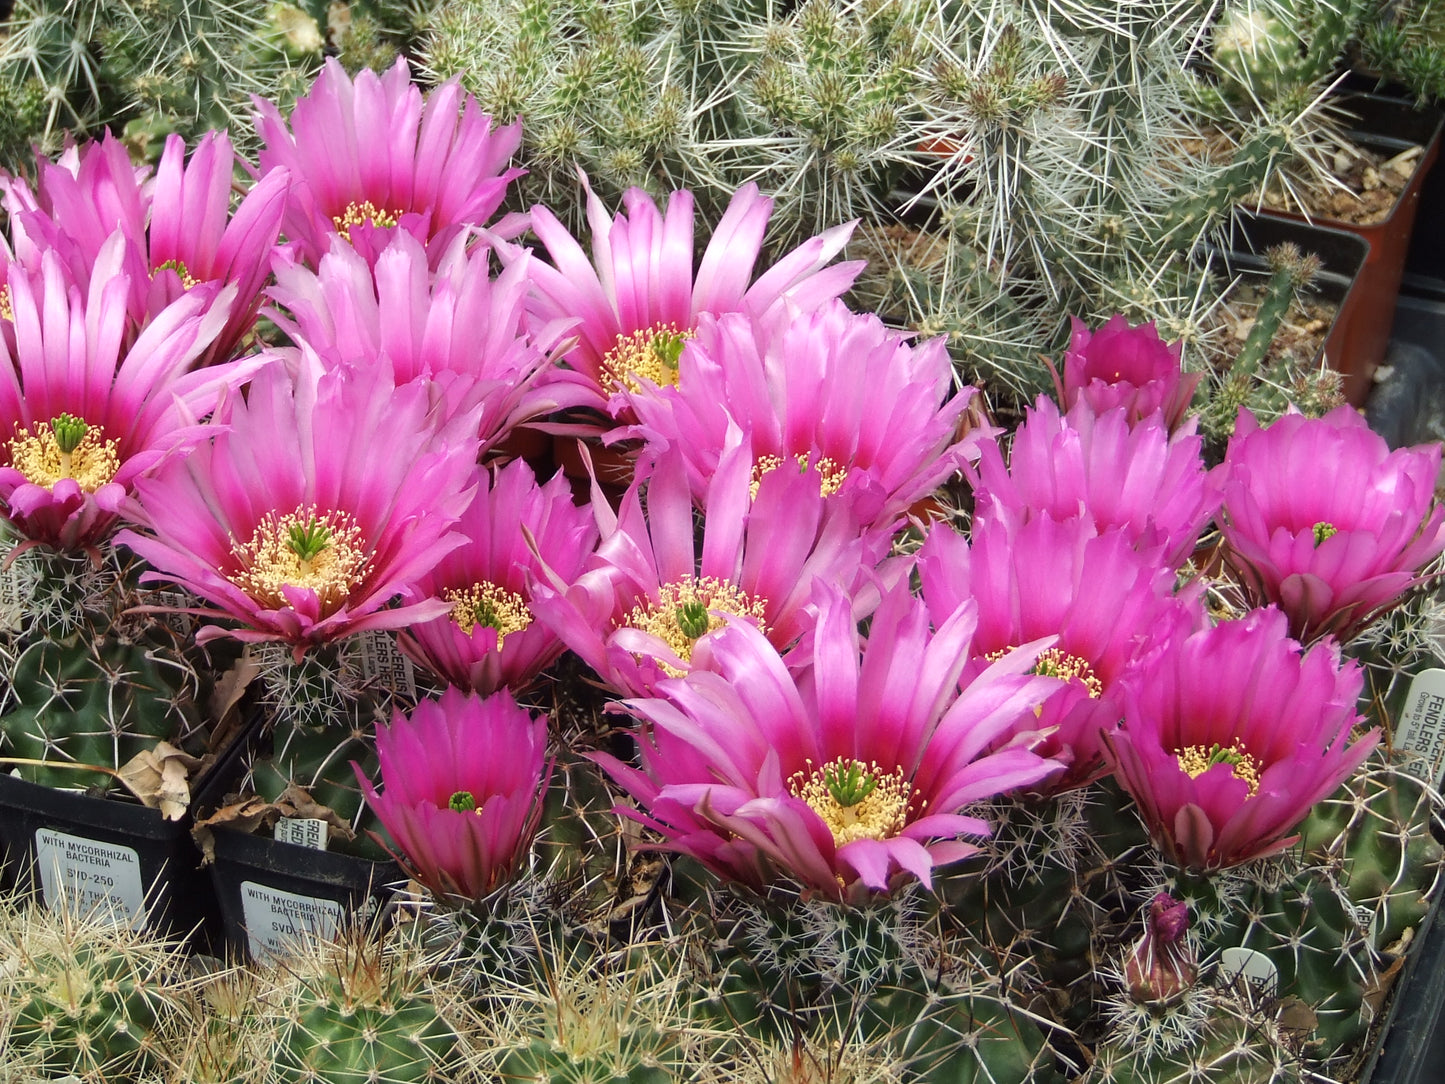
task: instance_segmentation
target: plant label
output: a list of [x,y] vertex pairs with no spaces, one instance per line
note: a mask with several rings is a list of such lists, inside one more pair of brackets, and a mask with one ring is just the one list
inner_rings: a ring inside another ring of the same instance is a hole
[[358,653],[357,665],[362,676],[368,684],[402,695],[409,701],[416,700],[416,688],[413,663],[396,646],[394,638],[384,630],[371,630],[357,635]]
[[267,962],[286,955],[298,940],[308,937],[328,939],[335,935],[342,921],[342,906],[336,901],[290,893],[250,881],[244,881],[241,885],[243,920],[252,957],[259,962]]
[[324,851],[328,844],[328,825],[325,820],[310,818],[294,818],[282,817],[277,821],[274,831],[274,838],[278,841]]
[[0,563],[0,631],[13,632],[22,631],[26,617],[33,606],[33,595],[38,577],[32,562],[23,555],[8,564]]
[[1393,737],[1393,747],[1417,753],[1431,764],[1433,784],[1438,788],[1442,781],[1442,770],[1445,766],[1445,668],[1424,670],[1415,676],[1411,682]]
[[1275,999],[1278,993],[1278,968],[1263,953],[1245,948],[1234,947],[1223,950],[1220,955],[1219,972],[1219,983],[1224,986],[1239,984],[1243,986],[1252,1004],[1256,1006],[1261,1006]]
[[137,852],[131,848],[70,835],[42,827],[35,832],[36,855],[44,900],[51,911],[64,908],[114,924],[140,928],[146,921],[145,898]]

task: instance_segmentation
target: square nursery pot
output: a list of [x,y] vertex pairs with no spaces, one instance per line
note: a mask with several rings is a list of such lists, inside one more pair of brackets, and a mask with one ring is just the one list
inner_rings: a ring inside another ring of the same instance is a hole
[[109,912],[116,921],[175,936],[193,936],[200,948],[208,945],[219,920],[208,880],[191,837],[189,812],[179,820],[165,820],[158,809],[78,792],[57,789],[0,774],[0,885],[7,889],[41,893],[48,906],[56,909],[66,901],[83,913]]
[[[1310,288],[1314,296],[1337,307],[1336,317],[1313,362],[1323,362],[1345,374],[1346,396],[1354,379],[1349,368],[1351,358],[1349,337],[1358,333],[1358,327],[1369,322],[1364,307],[1367,303],[1363,284],[1371,251],[1370,243],[1351,231],[1309,223],[1304,220],[1236,208],[1222,240],[1223,251],[1213,250],[1230,276],[1264,279],[1271,273],[1265,256],[1267,248],[1290,242],[1304,253],[1316,255],[1322,265]],[[1368,376],[1362,386],[1368,391]]]
[[[1374,94],[1348,94],[1337,101],[1340,107],[1355,118],[1346,133],[1356,145],[1391,156],[1416,145],[1424,147],[1415,171],[1387,218],[1376,225],[1358,225],[1314,216],[1313,222],[1356,235],[1368,242],[1370,251],[1350,305],[1340,312],[1325,351],[1331,365],[1345,375],[1345,397],[1353,406],[1362,406],[1371,391],[1375,369],[1384,361],[1423,184],[1438,155],[1445,112],[1434,108],[1418,109],[1409,102]],[[1267,210],[1260,215],[1304,222],[1304,216]]]
[[[387,903],[391,895],[388,886],[408,881],[405,872],[393,861],[377,861],[276,839],[269,835],[213,825],[208,868],[211,885],[219,910],[221,927],[227,946],[260,962],[285,956],[288,942],[302,935],[330,936],[356,918],[368,916]],[[194,804],[199,811],[218,809],[245,773],[245,754],[256,747],[256,732],[245,747],[232,750]]]
[[1375,1049],[1359,1078],[1360,1084],[1436,1084],[1445,1070],[1445,956],[1445,921],[1440,916],[1441,901],[1438,896],[1417,932],[1418,942],[1408,956],[1396,987]]

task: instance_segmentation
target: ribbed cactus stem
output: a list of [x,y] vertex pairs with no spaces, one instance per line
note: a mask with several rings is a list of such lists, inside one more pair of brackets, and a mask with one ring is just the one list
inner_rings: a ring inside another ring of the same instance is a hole
[[1251,376],[1256,373],[1292,304],[1297,292],[1307,286],[1319,271],[1319,258],[1302,254],[1296,245],[1286,243],[1268,248],[1265,255],[1271,271],[1254,323],[1230,370],[1231,377]]

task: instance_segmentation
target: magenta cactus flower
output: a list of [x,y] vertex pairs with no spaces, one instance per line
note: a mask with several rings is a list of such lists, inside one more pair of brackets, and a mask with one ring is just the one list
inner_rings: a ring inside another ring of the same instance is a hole
[[[581,317],[577,344],[564,358],[593,396],[591,405],[616,417],[627,408],[621,389],[640,389],[639,377],[656,386],[676,384],[678,353],[704,313],[744,312],[757,318],[784,302],[807,312],[845,292],[864,265],[860,262],[825,266],[845,246],[853,225],[838,226],[803,243],[753,281],[772,204],[750,183],[736,192],[693,272],[694,209],[692,195],[684,190],[672,192],[664,213],[641,188],[624,193],[625,212],[610,220],[601,202],[588,190],[588,218],[592,232],[592,260],[554,215],[540,205],[531,211],[533,229],[554,265],[533,267],[533,316],[543,323],[566,317]],[[523,250],[503,245],[503,259],[516,259]]]
[[232,293],[208,300],[197,295],[183,297],[162,309],[126,350],[128,279],[120,270],[124,240],[117,234],[101,250],[87,293],[70,282],[57,253],[47,251],[32,272],[14,264],[7,287],[11,338],[0,336],[0,433],[11,434],[0,447],[0,506],[27,546],[39,544],[62,550],[93,549],[112,532],[125,497],[141,476],[206,436],[196,419],[211,412],[225,393],[246,381],[263,364],[258,358],[200,370],[194,368],[226,324]]
[[695,546],[694,507],[681,457],[669,451],[623,495],[619,517],[612,519],[600,494],[592,502],[606,521],[592,567],[572,584],[553,577],[533,587],[532,611],[609,684],[624,695],[643,695],[662,677],[686,672],[693,664],[698,645],[732,618],[753,623],[780,650],[790,646],[812,622],[812,585],[819,580],[839,585],[851,595],[869,583],[874,567],[886,556],[890,538],[883,532],[866,532],[851,504],[824,499],[816,471],[776,470],[758,474],[750,454],[734,439],[706,496],[701,551]]
[[327,364],[345,365],[362,374],[384,366],[397,386],[422,378],[438,380],[457,409],[481,403],[480,435],[484,452],[503,440],[516,424],[566,405],[551,389],[538,388],[538,379],[551,361],[547,355],[570,325],[564,320],[530,338],[523,326],[529,279],[528,260],[516,261],[493,280],[486,246],[468,247],[469,237],[458,236],[440,252],[433,272],[424,245],[406,231],[396,231],[373,261],[366,260],[350,246],[335,238],[316,271],[283,257],[276,262],[276,283],[269,295],[290,313],[273,313],[274,320],[295,339],[307,341]]
[[310,91],[296,102],[288,126],[273,103],[255,98],[257,131],[266,145],[259,156],[263,174],[284,167],[292,178],[282,229],[302,260],[314,267],[329,249],[332,236],[341,236],[369,258],[376,257],[395,228],[410,232],[431,251],[441,251],[466,226],[486,224],[503,202],[508,184],[523,171],[506,167],[521,141],[520,123],[497,129],[455,80],[444,83],[424,98],[402,57],[382,76],[365,69],[352,80],[337,60],[330,58]]
[[1152,322],[1132,327],[1122,315],[1114,315],[1099,329],[1091,332],[1080,320],[1071,317],[1072,335],[1065,355],[1060,398],[1066,410],[1083,400],[1097,415],[1122,406],[1131,423],[1158,413],[1169,432],[1179,429],[1202,375],[1182,373],[1179,343],[1164,344]]
[[1219,482],[1206,471],[1201,455],[1202,439],[1195,434],[1192,419],[1171,436],[1158,419],[1146,419],[1132,426],[1123,407],[1098,415],[1084,402],[1062,416],[1053,402],[1042,396],[1014,435],[1007,468],[999,443],[983,441],[976,485],[979,509],[1014,523],[1044,511],[1058,519],[1088,515],[1101,531],[1115,526],[1124,529],[1142,550],[1157,550],[1160,563],[1180,567],[1193,551],[1199,535],[1220,506]]
[[1204,615],[1194,599],[1173,596],[1175,572],[1136,551],[1127,535],[1117,528],[1100,533],[1086,517],[1059,521],[1045,513],[1014,526],[992,519],[975,520],[971,545],[945,524],[934,525],[917,557],[924,598],[936,624],[969,598],[976,602],[978,614],[965,681],[1009,649],[1048,637],[1057,638],[1040,658],[1037,669],[1066,683],[1030,716],[1019,720],[1022,730],[1047,734],[1034,750],[1067,766],[1065,770],[1040,784],[1050,794],[1082,786],[1108,773],[1102,734],[1115,730],[1123,718],[1124,684],[1142,663],[1197,628]]
[[855,491],[875,507],[868,518],[885,521],[897,516],[959,469],[968,454],[977,459],[978,432],[959,439],[960,421],[975,389],[968,386],[954,393],[951,363],[942,337],[913,346],[904,334],[887,329],[876,316],[855,314],[836,299],[811,312],[781,313],[762,321],[740,313],[699,320],[696,337],[681,350],[678,385],[623,393],[640,422],[633,431],[655,442],[681,448],[695,492],[702,492],[714,472],[730,425],[742,429],[758,461],[818,466],[827,492]]
[[449,613],[411,626],[399,636],[399,645],[413,660],[452,685],[487,695],[503,686],[522,689],[561,655],[565,645],[545,624],[534,619],[531,607],[532,584],[543,577],[545,568],[568,585],[579,578],[597,546],[598,530],[589,510],[574,505],[569,481],[560,473],[540,488],[526,463],[518,459],[495,473],[482,471],[476,497],[457,526],[468,542],[449,554],[417,581],[417,593],[449,602]]
[[423,574],[466,540],[453,528],[472,499],[476,456],[475,414],[439,428],[424,384],[396,387],[377,373],[358,380],[339,370],[323,373],[314,355],[304,351],[294,388],[282,365],[267,366],[252,382],[246,396],[223,403],[211,440],[137,484],[132,512],[145,531],[124,531],[116,537],[155,569],[146,578],[174,581],[211,605],[197,614],[233,621],[235,626],[206,625],[197,632],[198,642],[227,635],[247,642],[280,641],[290,645],[298,662],[308,649],[371,628],[398,628],[445,613],[450,606],[440,599],[414,599],[412,587]]
[[1222,533],[1226,544],[1225,557],[1257,604],[1277,604],[1289,617],[1291,634],[1305,643],[1327,634],[1346,642],[1422,580],[1421,570],[1445,549],[1445,509],[1434,500],[1441,455],[1438,443],[1392,451],[1355,410],[1342,406],[1318,420],[1291,413],[1262,429],[1251,413],[1241,410],[1226,454]]
[[723,878],[758,889],[788,881],[830,898],[855,901],[915,879],[930,887],[935,868],[963,859],[978,851],[966,838],[987,836],[989,825],[960,811],[974,802],[1038,782],[1059,766],[1018,745],[988,753],[1056,685],[1052,679],[1021,673],[1034,663],[1042,645],[1033,645],[1000,660],[959,691],[974,624],[973,606],[966,603],[935,631],[903,580],[885,594],[863,644],[848,596],[824,583],[817,586],[819,617],[811,635],[810,665],[795,675],[758,629],[735,619],[697,649],[708,661],[683,679],[663,679],[656,698],[628,700],[625,708],[640,719],[640,769],[601,754],[596,759],[636,802],[617,811],[662,834],[668,848],[690,854]]
[[60,163],[39,160],[37,188],[32,192],[19,178],[6,183],[6,205],[11,214],[18,261],[32,264],[40,252],[52,249],[60,254],[74,283],[87,290],[101,249],[118,229],[128,242],[122,268],[131,281],[127,304],[132,336],[168,304],[193,291],[212,296],[227,285],[235,287],[228,318],[201,360],[206,364],[231,358],[254,324],[290,181],[286,171],[278,171],[251,186],[233,212],[230,205],[238,157],[224,131],[205,133],[187,162],[185,142],[178,134],[169,136],[153,179],[147,167],[133,167],[122,143],[109,135],[68,154]]
[[537,832],[551,768],[546,761],[547,722],[519,707],[506,689],[484,699],[449,687],[438,700],[421,701],[408,716],[396,710],[389,726],[378,726],[376,738],[381,780],[380,794],[352,763],[368,804],[402,852],[410,873],[435,893],[481,900],[509,882],[515,875]]
[[1342,665],[1336,644],[1323,642],[1304,652],[1289,636],[1286,615],[1271,607],[1193,634],[1143,667],[1126,694],[1125,726],[1106,741],[1117,779],[1133,798],[1158,848],[1183,869],[1212,872],[1275,853],[1295,842],[1289,833],[1360,765],[1380,740],[1378,727],[1351,742],[1363,676],[1354,660]]

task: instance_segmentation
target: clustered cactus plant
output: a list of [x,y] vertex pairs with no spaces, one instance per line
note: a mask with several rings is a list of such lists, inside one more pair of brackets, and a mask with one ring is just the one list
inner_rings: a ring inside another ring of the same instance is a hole
[[[1433,901],[1441,860],[1429,768],[1389,742],[1404,678],[1435,655],[1430,576],[1445,551],[1439,448],[1388,450],[1351,409],[1287,413],[1259,337],[1230,371],[1185,372],[1206,287],[1188,253],[1214,222],[1216,189],[1244,192],[1271,172],[1293,135],[1252,119],[1228,161],[1177,155],[1200,84],[1274,93],[1258,63],[1276,29],[1252,7],[1206,73],[1204,16],[1188,4],[725,4],[639,3],[447,4],[436,11],[431,65],[485,42],[479,103],[450,81],[423,95],[404,60],[381,74],[331,61],[292,111],[257,102],[258,155],[240,192],[229,140],[169,138],[152,184],[108,138],[4,183],[10,235],[0,307],[0,488],[18,587],[0,757],[52,780],[73,760],[108,772],[124,752],[191,726],[193,704],[248,698],[259,714],[236,797],[210,825],[324,819],[329,847],[359,860],[387,849],[413,879],[372,924],[272,944],[257,962],[213,971],[106,919],[10,907],[0,914],[0,1051],[24,1074],[71,1073],[88,1081],[891,1080],[937,1084],[1300,1079],[1357,1068],[1387,980]],[[1045,379],[1026,354],[1057,348],[1054,393],[1029,402],[1012,432],[993,425],[939,338],[919,340],[843,299],[888,295],[1028,393]],[[1278,321],[1310,263],[1279,252],[1260,324]],[[872,269],[834,259],[852,239],[911,255]],[[1190,409],[1196,388],[1233,380],[1229,417]],[[592,176],[584,201],[568,198],[579,162]],[[698,212],[716,225],[695,253]]]

